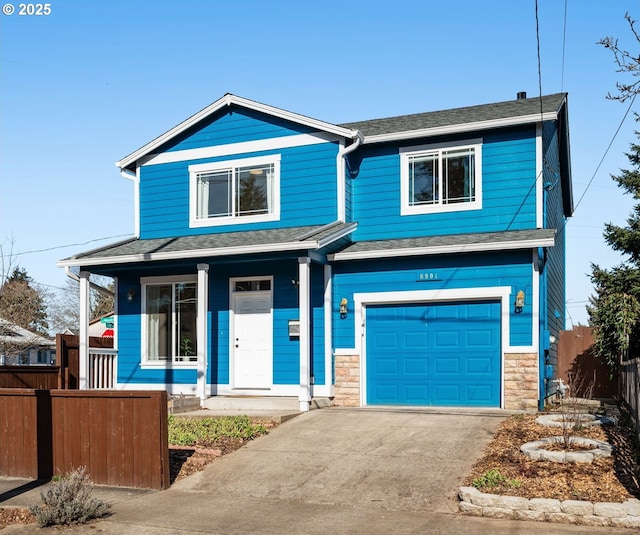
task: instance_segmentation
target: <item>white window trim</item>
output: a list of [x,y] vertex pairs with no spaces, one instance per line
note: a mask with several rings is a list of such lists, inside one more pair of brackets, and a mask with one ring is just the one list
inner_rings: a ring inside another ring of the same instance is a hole
[[[201,164],[188,165],[189,177],[189,228],[210,227],[215,226],[232,225],[271,221],[276,221],[280,219],[280,168],[281,154],[220,161]],[[271,213],[251,216],[234,216],[197,219],[197,175],[204,172],[213,172],[226,169],[240,167],[273,164],[274,168],[274,176],[272,182],[272,195],[273,209]]]
[[140,367],[143,369],[165,369],[170,368],[193,369],[197,369],[197,361],[191,362],[157,361],[151,361],[147,359],[147,347],[146,288],[148,285],[161,284],[172,284],[186,282],[195,282],[197,285],[197,275],[181,275],[177,276],[166,276],[144,277],[140,278],[141,288],[141,360]]
[[[482,208],[482,138],[452,142],[405,147],[400,149],[400,179],[401,201],[401,215],[419,215],[423,214],[477,210]],[[466,202],[447,204],[419,205],[410,206],[409,201],[409,158],[423,152],[444,149],[463,149],[465,148],[473,148],[475,152],[475,200],[471,202]]]

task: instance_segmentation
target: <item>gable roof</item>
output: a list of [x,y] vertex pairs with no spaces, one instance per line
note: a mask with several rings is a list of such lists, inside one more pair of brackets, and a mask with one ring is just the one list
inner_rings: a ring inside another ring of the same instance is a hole
[[437,111],[340,124],[343,128],[359,130],[365,137],[365,143],[370,143],[388,141],[433,135],[475,130],[496,127],[539,122],[541,120],[556,120],[567,98],[566,92],[533,98],[520,98],[516,100]]
[[166,132],[127,156],[115,163],[121,169],[135,170],[135,163],[169,141],[223,108],[234,105],[253,110],[313,128],[317,130],[337,135],[346,138],[353,139],[358,133],[354,131],[333,124],[257,102],[228,93],[219,99]]
[[123,170],[135,171],[136,163],[166,143],[225,107],[235,105],[293,122],[348,139],[353,139],[364,135],[364,143],[375,143],[499,127],[533,123],[557,119],[566,101],[567,94],[563,93],[531,98],[520,98],[516,100],[437,111],[355,122],[338,125],[322,121],[227,93],[213,103],[117,162],[116,166]]

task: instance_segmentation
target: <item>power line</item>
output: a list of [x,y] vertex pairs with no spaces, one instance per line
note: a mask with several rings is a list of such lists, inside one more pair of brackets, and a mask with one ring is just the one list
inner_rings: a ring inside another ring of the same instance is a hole
[[560,92],[563,92],[564,75],[565,61],[566,39],[567,13],[567,8],[568,0],[565,0],[564,7],[563,33],[562,57],[561,74],[561,85]]
[[115,235],[106,237],[97,238],[83,242],[56,246],[46,248],[15,253],[0,254],[0,256],[4,258],[15,257],[29,254],[45,252],[72,247],[85,245],[99,241],[118,238],[132,236],[129,234],[123,234],[119,235]]

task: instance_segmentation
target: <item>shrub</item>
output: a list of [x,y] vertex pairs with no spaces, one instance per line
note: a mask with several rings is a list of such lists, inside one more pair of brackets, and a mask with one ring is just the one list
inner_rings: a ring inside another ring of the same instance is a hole
[[493,488],[501,486],[504,484],[512,488],[517,488],[521,486],[521,481],[517,479],[508,479],[496,469],[491,469],[472,481],[472,486],[478,489],[485,488]]
[[95,518],[99,518],[109,514],[111,506],[107,503],[92,496],[92,488],[84,467],[80,467],[68,475],[51,482],[47,489],[39,493],[44,505],[34,504],[29,507],[30,511],[35,517],[41,527],[57,525],[81,524]]

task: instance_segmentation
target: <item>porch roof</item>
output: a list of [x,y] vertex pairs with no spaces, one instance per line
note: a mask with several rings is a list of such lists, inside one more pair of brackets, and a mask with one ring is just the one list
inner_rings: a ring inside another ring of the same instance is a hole
[[305,226],[262,230],[244,231],[169,238],[142,239],[134,238],[75,255],[57,262],[59,267],[81,267],[133,263],[163,260],[173,260],[219,256],[225,256],[303,250],[317,250],[327,246],[352,232],[357,227],[356,223],[335,222],[328,225]]
[[337,261],[420,255],[492,251],[523,249],[554,246],[556,229],[532,229],[525,230],[485,233],[475,233],[399,239],[356,242],[337,253],[329,255],[329,259]]

